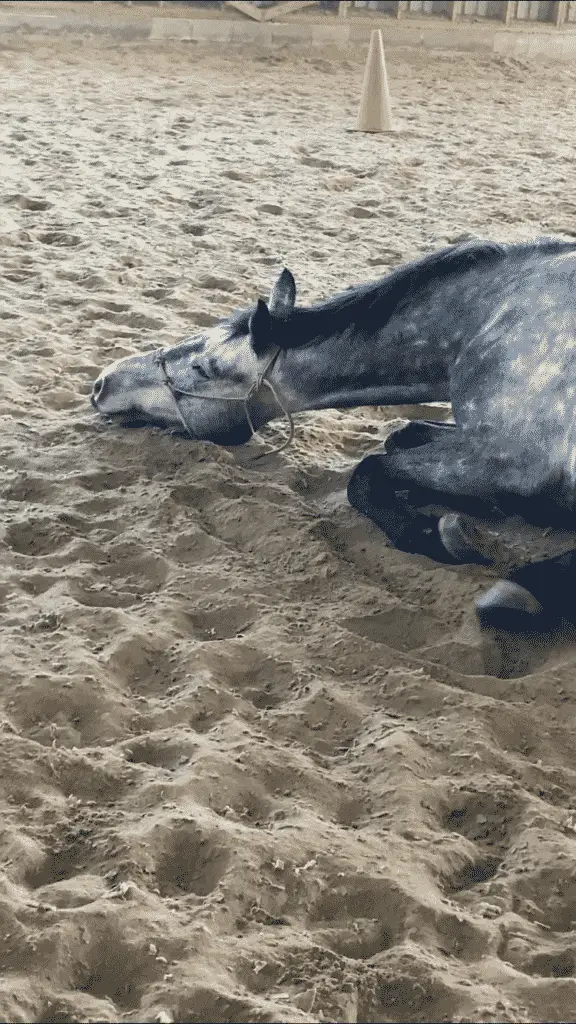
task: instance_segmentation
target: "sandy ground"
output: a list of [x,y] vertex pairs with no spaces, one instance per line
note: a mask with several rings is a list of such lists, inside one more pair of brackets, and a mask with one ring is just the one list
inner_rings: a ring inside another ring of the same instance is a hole
[[574,68],[406,50],[388,54],[399,132],[391,137],[349,135],[362,77],[361,64],[302,58],[200,58],[190,46],[123,48],[87,39],[54,44],[26,34],[2,39],[0,378],[2,524],[0,528],[1,724],[0,1019],[5,1022],[576,1021],[576,655],[568,649],[548,652],[519,679],[485,676],[471,605],[490,577],[467,566],[449,569],[391,551],[380,533],[346,506],[343,489],[353,464],[391,428],[380,411],[300,416],[297,443],[287,454],[252,465],[250,449],[233,452],[149,432],[117,432],[95,421],[87,402],[91,381],[105,362],[141,347],[168,343],[265,293],[283,261],[294,271],[303,301],[317,299],[466,233],[516,240],[545,232],[576,236]]

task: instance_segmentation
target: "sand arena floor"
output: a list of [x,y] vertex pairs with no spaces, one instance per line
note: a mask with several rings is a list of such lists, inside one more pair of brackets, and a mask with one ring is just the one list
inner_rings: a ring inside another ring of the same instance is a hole
[[[370,410],[300,416],[297,443],[288,453],[252,467],[249,456],[148,432],[117,432],[98,423],[86,402],[92,380],[104,363],[140,347],[168,343],[265,293],[283,262],[295,272],[302,301],[315,300],[468,233],[513,240],[547,232],[576,236],[574,68],[412,50],[390,52],[387,63],[400,131],[390,138],[345,134],[356,108],[363,67],[351,60],[202,58],[187,46],[123,47],[74,37],[62,43],[16,34],[2,40],[0,338],[1,491],[0,1018],[3,1022],[576,1021],[576,654],[563,649],[517,680],[483,675],[471,604],[489,576],[468,567],[448,569],[389,550],[378,531],[347,508],[343,488],[354,462],[391,428],[383,414]],[[272,440],[285,436],[282,424],[267,431]]]

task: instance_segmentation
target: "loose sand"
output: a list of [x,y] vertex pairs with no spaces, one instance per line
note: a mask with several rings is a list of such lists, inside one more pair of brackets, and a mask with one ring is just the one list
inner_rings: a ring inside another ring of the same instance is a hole
[[[382,535],[345,505],[344,486],[353,464],[391,428],[383,413],[366,410],[299,417],[297,444],[286,454],[251,466],[249,449],[233,452],[149,432],[114,431],[96,421],[87,402],[91,381],[104,364],[137,348],[176,342],[189,330],[265,293],[283,261],[295,272],[302,301],[314,300],[470,232],[507,240],[549,232],[576,236],[574,69],[411,49],[388,54],[398,133],[389,137],[349,135],[362,77],[362,63],[299,58],[203,58],[188,46],[120,47],[87,39],[48,43],[39,36],[17,35],[2,40],[0,382],[2,508],[0,590],[2,732],[1,765],[0,1019],[5,1022],[576,1021],[576,656],[569,650],[551,652],[519,679],[484,676],[471,604],[490,576],[468,567],[449,569],[389,550]],[[266,433],[273,441],[285,436],[280,424]]]

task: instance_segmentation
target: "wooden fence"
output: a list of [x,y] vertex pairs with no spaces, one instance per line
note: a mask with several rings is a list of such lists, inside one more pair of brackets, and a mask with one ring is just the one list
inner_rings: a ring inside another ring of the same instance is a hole
[[[469,18],[498,20],[507,25],[526,23],[546,23],[559,28],[576,24],[576,0],[350,0],[346,2],[323,2],[319,0],[310,0],[287,2],[269,2],[260,0],[216,0],[212,3],[203,0],[174,3],[157,0],[158,7],[179,6],[191,9],[195,7],[233,8],[252,20],[264,22],[295,13],[305,8],[331,9],[342,18],[348,16],[353,9],[361,9],[398,18],[408,17],[412,15],[448,19],[455,22]],[[133,0],[124,0],[125,6],[133,6]]]

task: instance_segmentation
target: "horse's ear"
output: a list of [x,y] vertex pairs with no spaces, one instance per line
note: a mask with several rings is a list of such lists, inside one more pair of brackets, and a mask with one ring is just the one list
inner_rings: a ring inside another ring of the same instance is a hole
[[270,312],[265,302],[259,298],[256,308],[249,321],[249,333],[251,346],[257,356],[261,356],[271,347],[272,341],[272,322]]
[[269,305],[270,313],[274,316],[282,316],[291,312],[294,307],[296,299],[296,286],[294,278],[291,272],[285,267],[271,290]]

